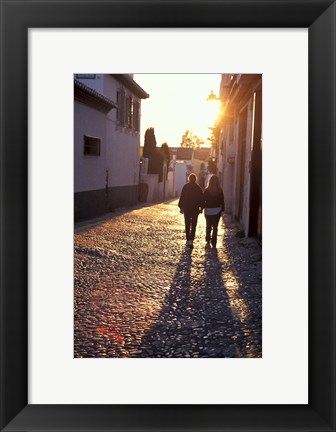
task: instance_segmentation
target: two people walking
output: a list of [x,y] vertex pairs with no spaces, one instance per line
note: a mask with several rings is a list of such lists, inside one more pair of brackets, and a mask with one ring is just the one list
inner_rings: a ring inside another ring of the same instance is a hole
[[218,177],[216,175],[212,175],[207,186],[204,190],[196,183],[196,174],[190,174],[188,178],[188,183],[183,186],[178,204],[180,212],[184,214],[186,240],[188,246],[192,247],[195,236],[196,228],[199,214],[204,211],[206,222],[206,245],[210,247],[210,243],[215,249],[217,242],[218,225],[222,213],[225,209],[224,196]]

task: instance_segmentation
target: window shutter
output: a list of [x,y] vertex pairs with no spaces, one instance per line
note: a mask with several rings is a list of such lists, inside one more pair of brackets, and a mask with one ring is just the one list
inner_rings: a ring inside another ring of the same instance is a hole
[[126,99],[126,113],[127,123],[127,127],[132,128],[132,119],[133,115],[132,108],[132,98],[131,96],[127,96]]
[[134,128],[138,133],[140,130],[140,103],[139,101],[135,101],[134,104],[134,111],[133,115],[134,119]]
[[122,90],[121,90],[117,92],[117,102],[118,106],[117,113],[117,121],[122,125],[126,124],[125,123],[125,92]]

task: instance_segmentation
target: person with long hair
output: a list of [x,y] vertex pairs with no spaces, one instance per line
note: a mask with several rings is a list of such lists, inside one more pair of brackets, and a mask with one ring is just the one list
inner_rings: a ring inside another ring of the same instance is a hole
[[219,179],[216,175],[212,175],[209,180],[208,184],[204,191],[204,204],[205,208],[204,212],[206,220],[206,245],[210,247],[210,242],[213,247],[216,248],[217,240],[218,226],[221,215],[225,210],[224,194],[220,184]]
[[184,214],[186,242],[187,246],[192,248],[199,214],[202,212],[204,206],[203,203],[203,193],[202,189],[196,182],[196,175],[192,173],[188,178],[188,182],[183,186],[178,204],[180,212]]

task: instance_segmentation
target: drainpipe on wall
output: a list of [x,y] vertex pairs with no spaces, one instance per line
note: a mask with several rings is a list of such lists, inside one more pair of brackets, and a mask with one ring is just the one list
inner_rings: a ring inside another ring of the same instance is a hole
[[107,196],[108,194],[108,184],[109,172],[110,171],[106,170],[106,178],[105,182],[106,180],[105,187],[105,192]]

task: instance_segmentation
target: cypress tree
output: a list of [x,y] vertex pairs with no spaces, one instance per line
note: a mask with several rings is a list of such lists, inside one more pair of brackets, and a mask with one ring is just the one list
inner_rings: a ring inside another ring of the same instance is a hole
[[154,130],[152,127],[147,129],[145,133],[144,142],[143,157],[147,158],[151,158],[151,156],[155,155],[156,151],[156,140]]
[[163,156],[167,163],[167,167],[166,178],[168,178],[168,170],[170,163],[171,159],[171,155],[168,144],[167,143],[163,143],[161,146],[161,152]]

